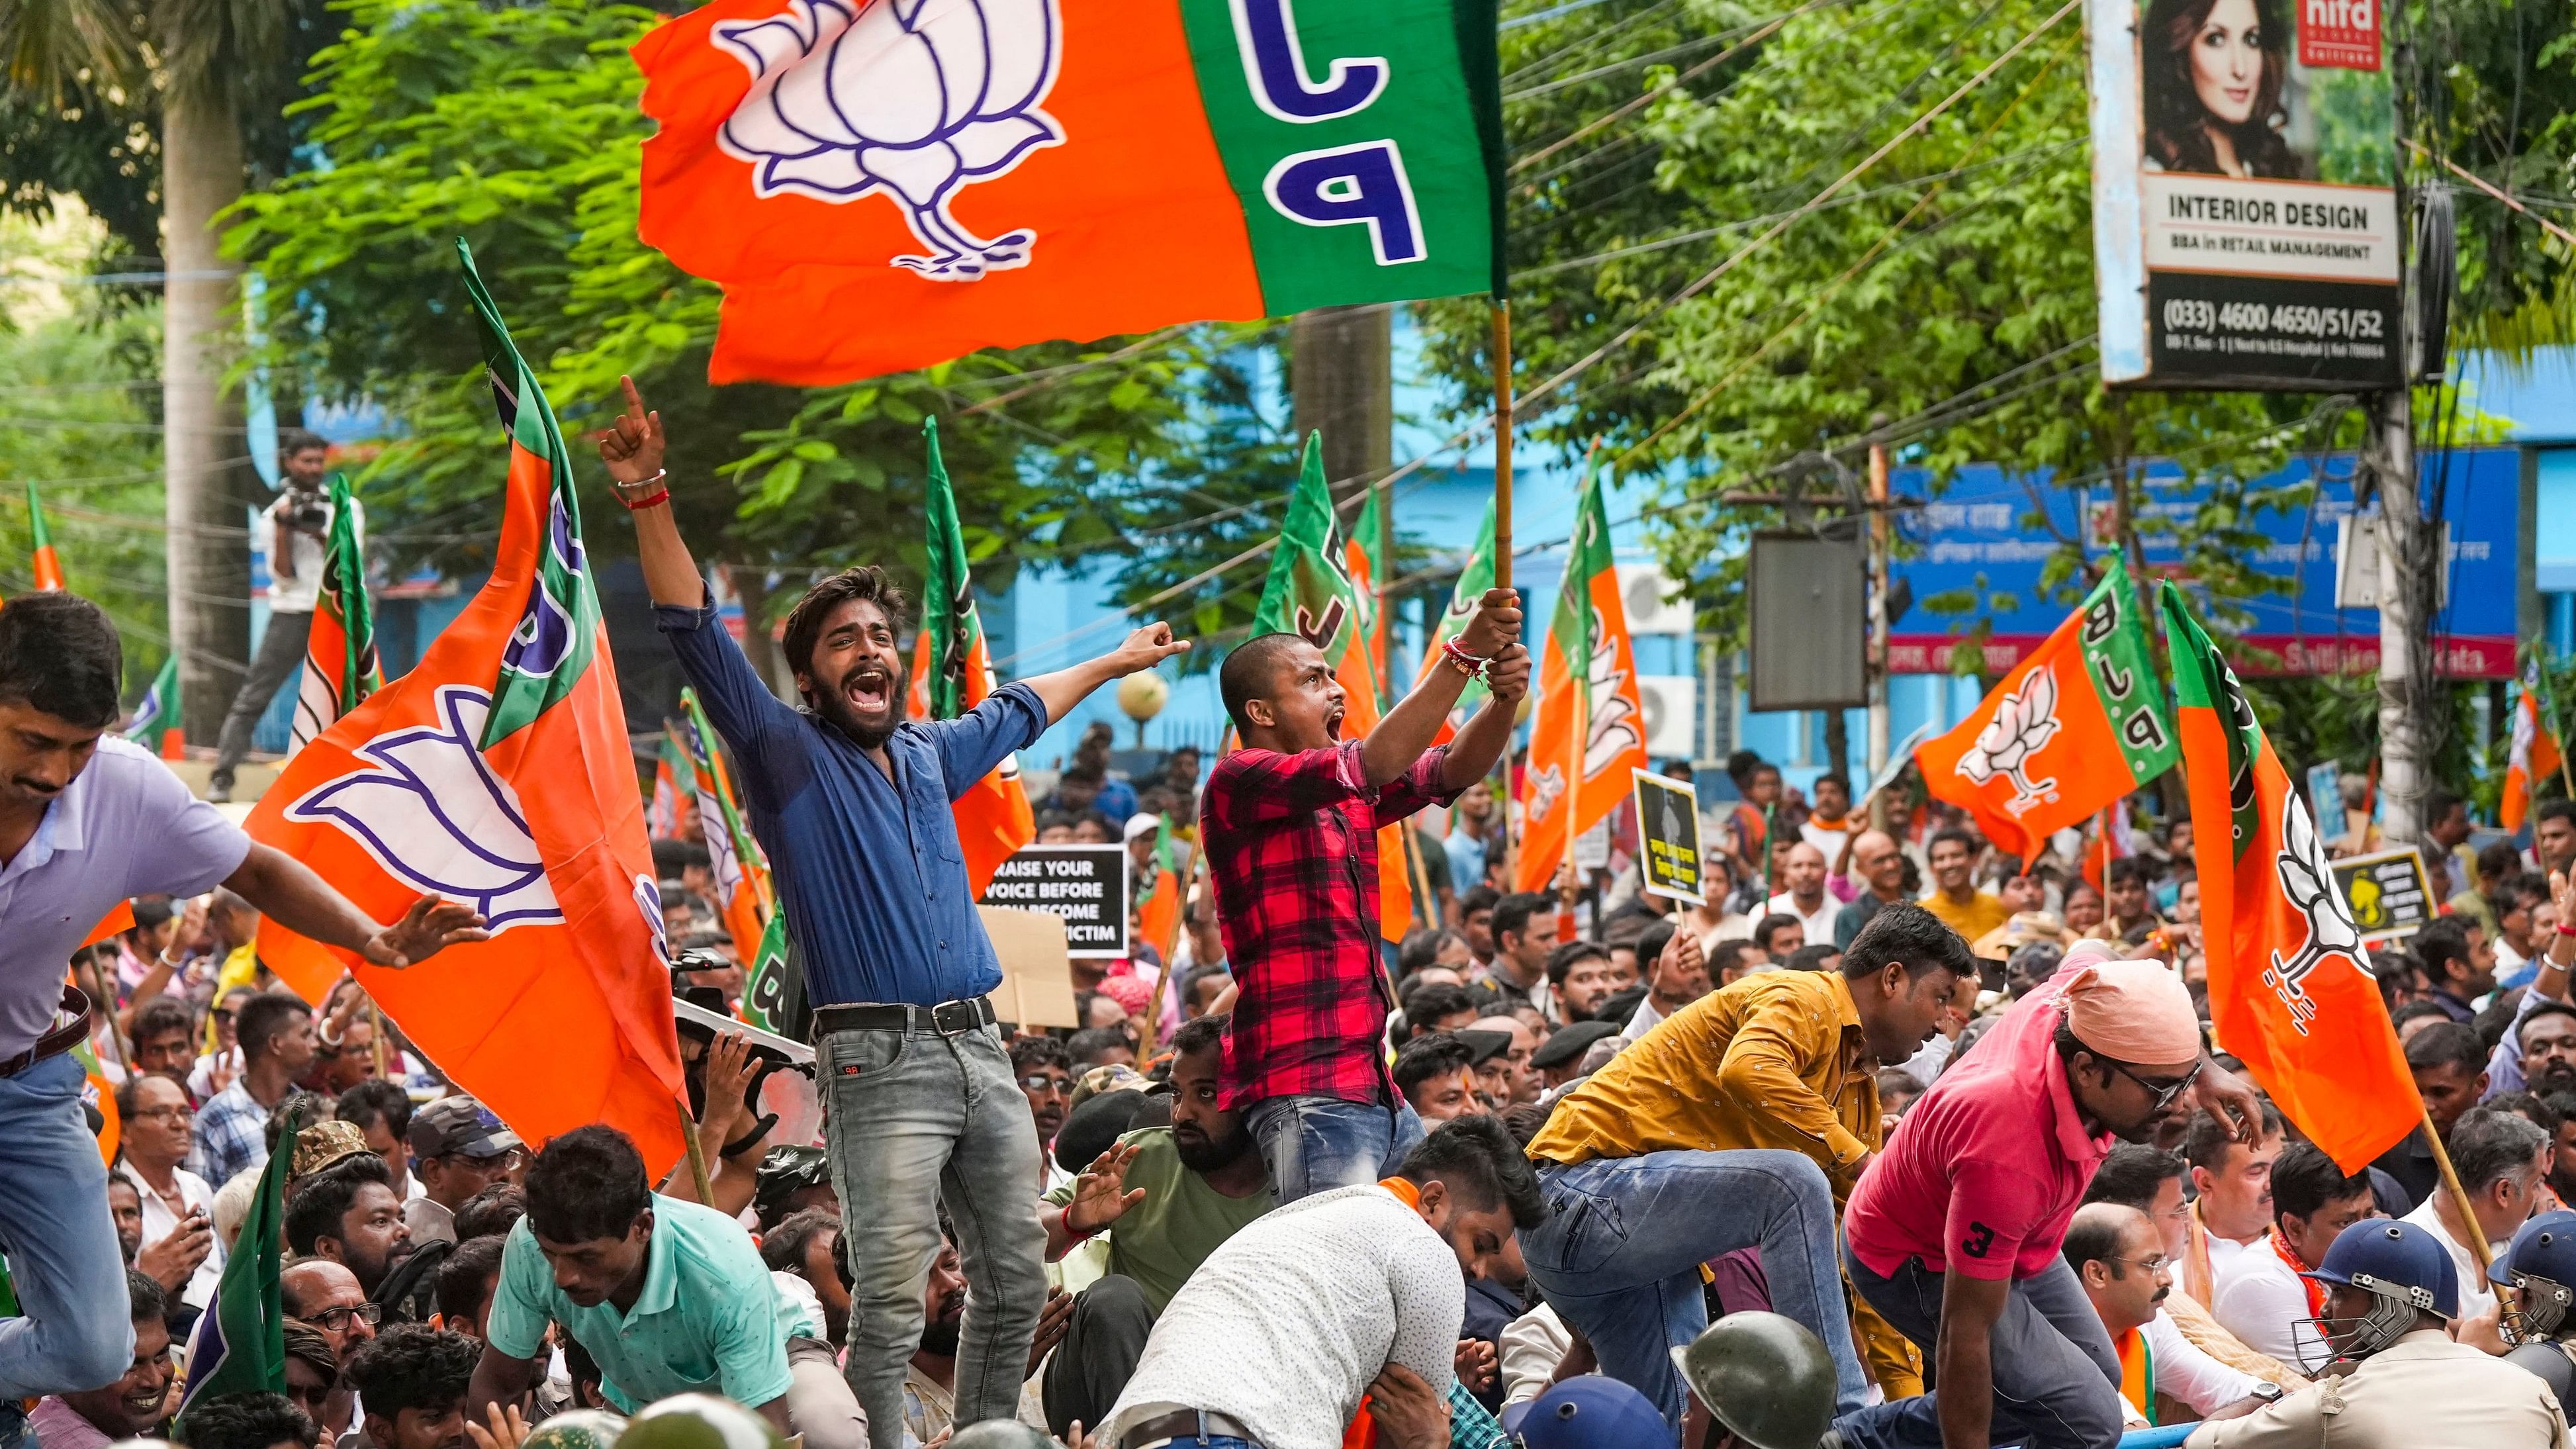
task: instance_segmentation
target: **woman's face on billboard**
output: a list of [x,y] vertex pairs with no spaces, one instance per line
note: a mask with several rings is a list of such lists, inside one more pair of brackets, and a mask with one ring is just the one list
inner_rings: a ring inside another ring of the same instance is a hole
[[2216,121],[2227,126],[2243,125],[2251,116],[2265,61],[2261,48],[2263,38],[2254,0],[2216,0],[2193,42],[2191,57],[2193,86],[2201,104]]

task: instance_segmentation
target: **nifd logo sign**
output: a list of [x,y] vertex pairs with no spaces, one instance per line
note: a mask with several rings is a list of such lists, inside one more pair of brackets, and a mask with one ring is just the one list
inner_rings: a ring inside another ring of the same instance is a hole
[[2298,34],[2298,59],[2301,66],[2313,68],[2341,68],[2376,72],[2382,68],[2380,0],[2302,0]]

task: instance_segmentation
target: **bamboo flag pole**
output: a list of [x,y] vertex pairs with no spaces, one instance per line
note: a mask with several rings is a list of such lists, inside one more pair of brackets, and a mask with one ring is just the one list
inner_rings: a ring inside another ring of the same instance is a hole
[[381,1009],[369,996],[369,1007],[371,1022],[371,1050],[375,1076],[379,1079],[385,1079],[388,1074],[388,1046],[386,1026]]
[[2464,1226],[2466,1238],[2482,1277],[2492,1264],[2493,1252],[2475,1215],[2473,1202],[2458,1176],[2429,1112],[2429,1106],[2424,1106],[2422,1118],[2422,1128],[2431,1147],[2440,1177]]
[[[1512,462],[1514,411],[1511,332],[1508,301],[1497,299],[1492,307],[1494,389],[1495,393],[1495,525],[1493,571],[1494,588],[1513,588],[1512,495]],[[1515,839],[1511,814],[1510,752],[1507,745],[1504,757],[1504,801],[1499,813],[1505,882],[1515,880]]]
[[686,1156],[700,1203],[712,1207],[714,1203],[709,1170],[696,1124],[690,1113],[686,1098],[675,1098],[675,1105],[684,1141]]

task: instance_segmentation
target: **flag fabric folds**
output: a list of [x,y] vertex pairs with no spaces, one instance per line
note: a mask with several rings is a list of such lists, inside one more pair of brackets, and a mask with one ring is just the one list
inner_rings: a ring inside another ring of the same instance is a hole
[[[973,597],[968,557],[951,485],[939,449],[935,419],[926,419],[928,540],[922,630],[914,649],[906,706],[913,717],[930,720],[952,719],[979,706],[996,688],[989,647]],[[970,889],[979,897],[1004,859],[1036,838],[1034,818],[1014,753],[952,803]]]
[[682,714],[676,726],[688,767],[688,787],[701,825],[716,888],[717,906],[732,938],[737,960],[748,968],[758,959],[771,919],[776,913],[774,889],[764,853],[750,832],[738,806],[723,757],[693,689],[684,687],[680,697]]
[[1379,557],[1382,548],[1381,499],[1378,489],[1371,489],[1353,526],[1345,547],[1354,596],[1361,611],[1365,647],[1382,708],[1391,706],[1392,700],[1385,613],[1380,595],[1391,564]]
[[[1416,689],[1437,669],[1444,667],[1442,646],[1460,636],[1486,593],[1494,587],[1496,518],[1493,504],[1489,499],[1476,540],[1453,587],[1451,601],[1435,622],[1414,682]],[[1466,681],[1436,738],[1444,743],[1464,725],[1491,693],[1481,678]]]
[[617,683],[588,566],[566,446],[554,416],[460,243],[459,251],[508,453],[505,501],[490,579],[406,676],[382,688],[315,737],[288,764],[247,821],[250,834],[306,863],[377,920],[392,920],[424,893],[471,904],[493,935],[399,972],[375,967],[263,921],[259,956],[299,994],[318,1002],[346,967],[441,1070],[534,1145],[583,1123],[605,1122],[632,1136],[657,1175],[681,1153],[675,1105],[681,1093],[661,906]]
[[716,0],[660,25],[632,48],[656,132],[643,146],[639,235],[680,267],[725,289],[710,380],[829,384],[927,365],[986,347],[1109,336],[1216,318],[1251,319],[1323,307],[1501,290],[1501,131],[1494,0],[1272,0],[960,0],[924,7],[823,0]]
[[1160,963],[1168,967],[1173,960],[1181,925],[1186,884],[1190,873],[1190,850],[1175,834],[1169,814],[1160,816],[1149,878],[1138,906],[1141,937],[1156,950]]
[[691,771],[676,723],[665,719],[663,739],[657,751],[653,788],[646,814],[648,835],[655,840],[684,840],[697,833],[694,798],[687,784]]
[[1528,761],[1519,785],[1523,832],[1513,888],[1519,892],[1546,891],[1577,837],[1614,811],[1631,793],[1631,771],[1651,765],[1644,741],[1644,716],[1598,472],[1589,469],[1578,502],[1567,562],[1553,617],[1540,653],[1539,693],[1530,738]]
[[165,760],[177,760],[186,757],[179,660],[174,652],[163,664],[124,731],[125,738],[156,752]]
[[190,1411],[207,1398],[250,1392],[284,1393],[286,1387],[281,1270],[285,1180],[294,1152],[272,1151],[261,1172],[239,1235],[227,1256],[211,1298],[195,1325],[189,1344],[187,1375],[176,1419],[184,1435]]
[[24,485],[30,521],[31,553],[31,573],[36,591],[63,591],[67,586],[40,502],[36,483],[31,480]]
[[2326,852],[2306,805],[2293,788],[2240,686],[2171,582],[2159,596],[2173,668],[2182,754],[2191,804],[2213,1034],[2219,1048],[2237,1056],[2286,1117],[2349,1173],[2355,1173],[2418,1126],[2423,1107],[2353,921],[2333,882]]
[[[1349,557],[1324,474],[1319,433],[1308,435],[1301,468],[1252,626],[1254,636],[1285,631],[1300,635],[1322,652],[1346,696],[1342,738],[1359,739],[1375,728],[1384,710],[1368,660],[1364,617],[1349,569]],[[1400,941],[1410,926],[1413,910],[1400,823],[1378,831],[1378,858],[1380,929],[1386,940]]]
[[2541,781],[2562,769],[2562,746],[2555,729],[2556,714],[2548,686],[2545,660],[2536,654],[2527,660],[2510,736],[2508,764],[2500,798],[2499,821],[2507,832],[2519,832],[2528,817]]
[[345,474],[334,471],[327,483],[332,516],[287,750],[288,757],[383,685],[372,621],[350,487]]
[[1956,728],[1917,747],[1915,759],[1931,795],[1968,809],[1989,841],[2026,862],[2035,859],[2052,833],[2084,822],[2171,768],[2179,755],[2173,729],[2166,716],[2138,597],[2122,560],[2114,554],[2100,580],[2071,615]]

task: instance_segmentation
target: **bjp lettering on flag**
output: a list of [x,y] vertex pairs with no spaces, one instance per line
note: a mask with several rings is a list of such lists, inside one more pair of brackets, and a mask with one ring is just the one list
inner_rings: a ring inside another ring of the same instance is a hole
[[1999,849],[2031,862],[2055,831],[2081,824],[2171,768],[2178,756],[2173,728],[2166,718],[2137,596],[2123,562],[2115,555],[2079,607],[1956,728],[1917,747],[1916,760],[1931,795],[1970,810],[1983,834]]
[[1540,660],[1539,697],[1520,789],[1524,829],[1514,889],[1525,892],[1546,890],[1577,838],[1616,810],[1629,796],[1633,770],[1651,766],[1644,740],[1644,717],[1598,473],[1590,473],[1579,496],[1566,571]]
[[644,148],[640,236],[686,270],[726,290],[710,378],[829,384],[929,364],[985,347],[1100,337],[1210,318],[1250,319],[1321,307],[1500,290],[1501,131],[1494,0],[1117,0],[957,0],[935,5],[849,0],[715,0],[653,30],[632,51],[647,79],[642,108],[660,127]]
[[491,578],[410,671],[327,727],[292,758],[247,821],[250,834],[308,864],[365,912],[391,920],[425,892],[468,904],[486,920],[490,940],[452,947],[410,970],[384,970],[263,921],[258,956],[299,994],[317,1002],[348,967],[431,1061],[533,1143],[594,1120],[625,1130],[657,1172],[676,1162],[681,1146],[674,1104],[682,1093],[661,909],[620,697],[586,553],[565,443],[552,411],[461,246],[466,284],[507,449],[506,494]]
[[2421,1099],[2307,806],[2291,786],[2238,681],[2169,581],[2159,597],[2173,668],[2182,756],[2190,797],[2213,1036],[2219,1048],[2237,1056],[2288,1119],[2351,1174],[2410,1133],[2422,1118]]

